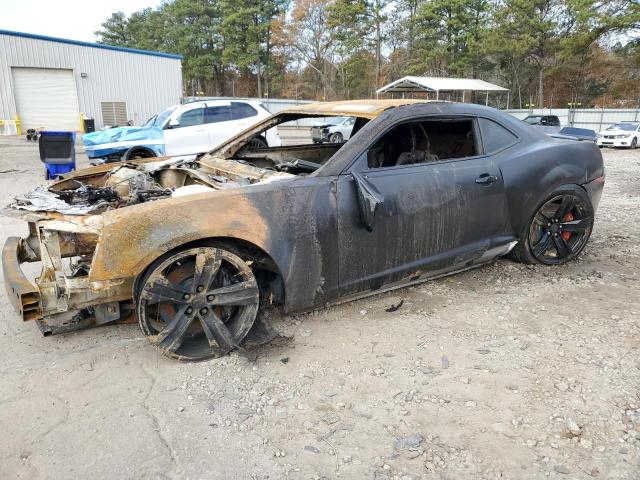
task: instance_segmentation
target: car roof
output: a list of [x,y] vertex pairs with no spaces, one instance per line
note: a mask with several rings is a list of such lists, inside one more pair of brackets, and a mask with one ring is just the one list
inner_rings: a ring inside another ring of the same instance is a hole
[[304,114],[316,116],[346,116],[359,117],[371,119],[375,118],[385,111],[391,108],[420,103],[446,103],[442,101],[430,100],[402,99],[393,99],[373,100],[351,100],[328,102],[317,102],[297,105],[278,112],[280,114]]
[[254,105],[259,105],[262,103],[260,101],[256,100],[243,99],[228,97],[230,98],[215,98],[193,101],[189,101],[185,103],[180,104],[173,106],[177,108],[194,105],[214,105],[217,103],[222,103],[229,104],[233,102],[240,103],[244,103]]

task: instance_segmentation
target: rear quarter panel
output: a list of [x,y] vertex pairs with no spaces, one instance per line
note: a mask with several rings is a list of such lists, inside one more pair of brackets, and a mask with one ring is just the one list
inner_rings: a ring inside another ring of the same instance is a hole
[[604,168],[601,154],[598,147],[592,142],[568,140],[560,140],[549,138],[530,143],[524,146],[517,145],[501,153],[497,161],[504,180],[510,222],[516,235],[520,232],[539,205],[555,191],[565,185],[584,185],[604,175]]

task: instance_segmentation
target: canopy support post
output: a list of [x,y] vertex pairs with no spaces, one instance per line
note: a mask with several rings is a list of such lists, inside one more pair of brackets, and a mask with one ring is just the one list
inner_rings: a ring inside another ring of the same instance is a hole
[[485,105],[488,106],[488,101],[489,91],[486,91],[486,94]]

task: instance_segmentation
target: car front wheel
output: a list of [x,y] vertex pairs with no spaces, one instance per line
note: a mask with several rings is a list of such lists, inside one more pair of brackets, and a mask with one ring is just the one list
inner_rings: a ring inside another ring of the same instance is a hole
[[555,193],[541,204],[531,218],[520,236],[520,240],[513,251],[513,257],[521,262],[534,264],[555,265],[566,263],[579,255],[586,245],[592,231],[594,216],[593,206],[588,196],[581,188],[577,187],[562,190]]
[[150,343],[167,356],[185,361],[197,361],[221,356],[239,347],[253,325],[259,308],[260,294],[256,279],[250,267],[240,256],[217,244],[188,248],[164,256],[152,264],[137,285],[136,303],[139,325]]
[[329,138],[329,141],[332,143],[342,143],[343,141],[343,137],[341,133],[339,132],[335,132],[337,133],[333,133]]

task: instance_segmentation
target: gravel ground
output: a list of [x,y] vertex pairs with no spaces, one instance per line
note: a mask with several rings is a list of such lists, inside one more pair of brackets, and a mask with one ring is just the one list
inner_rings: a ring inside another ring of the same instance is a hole
[[[638,272],[640,265],[640,152],[606,150],[607,182],[591,240],[580,260],[563,267],[529,267],[504,259],[484,268],[310,314],[283,318],[277,324],[292,340],[276,346],[198,364],[181,364],[157,354],[135,325],[105,327],[64,336],[43,338],[35,324],[21,323],[1,291],[0,314],[0,478],[203,479],[406,479],[579,478],[636,479],[640,477],[640,305]],[[0,137],[0,204],[44,181],[36,146],[16,138]],[[0,217],[0,242],[8,235],[27,234],[22,222]],[[404,299],[401,309],[391,313],[384,309]]]

